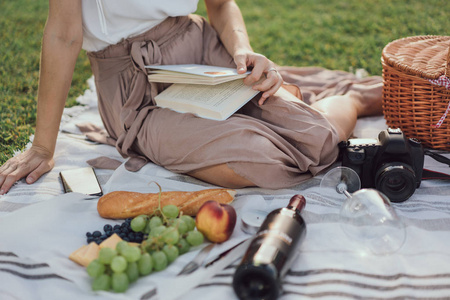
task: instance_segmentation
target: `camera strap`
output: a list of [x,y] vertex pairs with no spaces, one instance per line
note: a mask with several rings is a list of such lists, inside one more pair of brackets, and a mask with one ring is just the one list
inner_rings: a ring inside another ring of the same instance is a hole
[[450,180],[450,175],[448,174],[443,173],[426,169],[423,169],[422,178],[422,180],[424,180],[439,179]]
[[[423,169],[422,177],[422,181],[423,180],[437,179],[450,180],[450,174],[447,174],[427,169]],[[435,160],[439,162],[447,165],[450,166],[450,159],[444,156],[429,150],[424,150],[424,154],[429,156]]]

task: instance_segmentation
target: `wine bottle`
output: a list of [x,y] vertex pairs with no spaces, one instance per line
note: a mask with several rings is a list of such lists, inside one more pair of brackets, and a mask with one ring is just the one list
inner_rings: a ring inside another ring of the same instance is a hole
[[250,244],[241,262],[237,268],[233,278],[233,288],[237,296],[242,300],[251,300],[261,299],[268,300],[277,298],[281,292],[281,282],[298,253],[298,247],[300,243],[304,238],[306,234],[306,225],[300,213],[306,204],[305,198],[300,195],[294,195],[290,200],[288,206],[283,208],[272,211],[266,218]]

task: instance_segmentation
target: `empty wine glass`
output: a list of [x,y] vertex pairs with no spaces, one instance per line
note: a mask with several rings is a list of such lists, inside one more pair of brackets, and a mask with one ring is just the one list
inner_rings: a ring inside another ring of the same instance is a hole
[[362,241],[375,255],[384,255],[393,253],[399,250],[405,242],[406,236],[406,232],[404,224],[399,218],[393,208],[389,199],[382,193],[374,189],[360,189],[360,180],[358,174],[352,169],[345,167],[338,167],[331,170],[325,174],[321,181],[320,188],[333,189],[338,193],[346,195],[346,199],[341,208],[340,213],[340,225],[342,229],[350,238]]

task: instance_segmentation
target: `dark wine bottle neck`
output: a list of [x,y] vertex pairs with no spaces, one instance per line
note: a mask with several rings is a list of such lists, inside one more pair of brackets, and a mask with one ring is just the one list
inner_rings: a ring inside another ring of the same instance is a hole
[[302,211],[306,204],[306,198],[305,200],[304,196],[300,195],[296,194],[298,195],[295,195],[291,198],[287,207],[289,209],[295,210],[299,213]]

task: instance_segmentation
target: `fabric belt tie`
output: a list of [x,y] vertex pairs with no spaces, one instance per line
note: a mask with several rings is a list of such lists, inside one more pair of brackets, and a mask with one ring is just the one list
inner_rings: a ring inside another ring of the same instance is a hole
[[120,120],[124,127],[124,131],[119,136],[117,140],[116,147],[122,155],[124,154],[131,158],[124,164],[128,171],[137,171],[145,165],[148,161],[146,157],[136,154],[131,148],[142,125],[149,112],[156,107],[152,102],[143,107],[143,99],[149,99],[153,100],[158,93],[158,87],[156,83],[149,83],[147,76],[146,65],[160,65],[162,60],[162,55],[158,45],[154,40],[148,41],[137,41],[132,43],[130,55],[134,67],[136,71],[131,83],[131,91],[127,100],[122,108],[120,115]]
[[[126,85],[118,79],[119,90],[122,92],[126,91],[127,95],[118,95],[124,103],[118,115],[121,132],[115,132],[117,139],[108,136],[108,132],[90,134],[90,138],[99,139],[95,141],[114,145],[123,158],[130,157],[125,164],[126,169],[130,171],[137,171],[150,160],[131,149],[151,109],[155,109],[154,97],[163,90],[166,84],[156,83],[148,83],[146,65],[162,65],[162,57],[160,46],[181,35],[188,30],[195,16],[182,16],[180,17],[169,17],[160,24],[138,36],[129,38],[98,52],[88,52],[92,69],[96,78],[96,83],[106,80],[111,76],[120,76],[121,72],[132,72],[132,74],[126,73],[127,81]],[[90,165],[105,165],[106,158],[99,160],[92,159]],[[118,163],[114,162],[112,167],[116,167]],[[112,59],[115,65],[110,64]],[[108,159],[107,166],[111,165]]]

